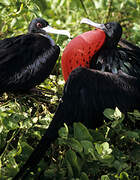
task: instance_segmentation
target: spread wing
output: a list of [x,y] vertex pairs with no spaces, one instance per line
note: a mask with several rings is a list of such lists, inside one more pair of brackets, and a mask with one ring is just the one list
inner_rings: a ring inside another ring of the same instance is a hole
[[63,98],[62,98],[64,105],[65,119],[68,123],[72,121],[78,121],[82,122],[90,128],[94,128],[102,124],[99,119],[102,115],[103,110],[106,108],[114,108],[117,106],[122,112],[126,112],[130,110],[136,109],[140,109],[140,93],[139,95],[140,87],[140,80],[136,78],[123,73],[121,71],[117,74],[113,74],[111,73],[98,71],[85,68],[79,67],[72,72],[65,86]]
[[40,35],[34,34],[25,34],[27,35],[23,35],[3,40],[0,41],[0,90],[3,91],[8,91],[6,90],[13,91],[24,90],[29,89],[42,82],[48,77],[55,64],[60,52],[60,50],[58,46],[52,46],[50,40],[47,38]]

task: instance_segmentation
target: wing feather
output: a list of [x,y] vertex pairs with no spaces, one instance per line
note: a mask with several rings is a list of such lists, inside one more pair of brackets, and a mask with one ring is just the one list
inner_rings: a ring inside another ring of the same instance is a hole
[[87,125],[89,122],[90,128],[94,128],[103,123],[98,121],[96,118],[96,114],[100,116],[105,108],[114,108],[117,106],[121,111],[126,112],[130,110],[136,109],[140,109],[140,93],[139,95],[140,88],[140,84],[138,79],[134,77],[122,73],[114,74],[107,72],[103,72],[95,70],[79,67],[72,72],[65,86],[63,98],[62,98],[65,105],[65,111],[68,116],[64,118],[69,122],[70,120],[83,122]]

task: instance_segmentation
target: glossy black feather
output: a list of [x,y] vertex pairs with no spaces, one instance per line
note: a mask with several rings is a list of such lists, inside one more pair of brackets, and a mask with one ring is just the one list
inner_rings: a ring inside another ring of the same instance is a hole
[[92,57],[90,69],[91,68],[99,70],[106,72],[111,72],[116,74],[119,70],[121,70],[125,73],[131,76],[140,77],[140,48],[137,46],[123,39],[120,39],[122,34],[122,28],[119,23],[114,22],[110,23],[107,23],[103,25],[101,25],[101,29],[106,33],[106,38],[104,43],[100,50]]
[[115,108],[116,106],[123,112],[131,111],[134,109],[140,109],[140,79],[123,73],[121,71],[117,74],[113,74],[108,72],[103,72],[95,70],[79,67],[72,72],[67,82],[64,90],[64,94],[62,99],[65,107],[65,112],[67,112],[67,116],[65,118],[68,122],[72,120],[73,122],[78,121],[82,122],[90,128],[95,128],[102,124],[100,120],[96,118],[96,115],[102,114],[103,110],[106,108]]
[[126,40],[121,38],[119,41],[119,43],[118,43],[121,47],[127,49],[125,50],[129,50],[134,53],[136,53],[134,54],[140,57],[140,47],[137,46]]
[[129,63],[131,64],[132,68],[131,68],[134,73],[134,76],[139,77],[140,77],[140,47],[139,47],[124,39],[120,39],[119,44],[122,48],[123,50],[127,55],[129,59]]
[[39,33],[29,33],[27,34],[21,35],[16,37],[10,38],[5,39],[0,41],[0,93],[4,92],[4,91],[8,92],[8,91],[12,92],[25,91],[30,89],[34,87],[42,82],[48,77],[52,70],[58,58],[60,51],[59,47],[56,45],[52,45],[52,42],[48,36],[42,35]]
[[140,77],[140,51],[136,53],[134,50],[130,50],[125,48],[118,47],[110,49],[102,47],[100,51],[94,56],[91,62],[91,66],[89,66],[93,69],[97,69],[106,72],[111,72],[116,74],[119,70],[121,70],[125,73],[132,76],[139,77]]

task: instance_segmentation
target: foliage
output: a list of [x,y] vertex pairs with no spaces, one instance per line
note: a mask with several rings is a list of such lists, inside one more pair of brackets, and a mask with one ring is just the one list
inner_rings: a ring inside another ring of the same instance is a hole
[[[140,120],[140,114],[137,110],[132,113],[128,113],[127,123],[125,117],[117,108],[114,110],[106,109],[103,114],[111,120],[105,123],[100,129],[92,130],[88,130],[85,126],[80,123],[74,123],[73,128],[68,128],[66,124],[59,131],[59,138],[46,154],[44,159],[40,162],[36,171],[31,173],[29,177],[30,178],[40,177],[42,179],[93,179],[120,179],[136,180],[140,175],[140,159],[139,155],[140,151],[140,130],[137,128]],[[37,112],[27,108],[30,107],[34,100],[27,96],[28,97],[16,97],[17,102],[15,103],[5,104],[1,109],[1,122],[4,126],[1,126],[1,145],[4,147],[1,156],[1,162],[2,166],[0,178],[3,179],[8,179],[8,177],[14,176],[17,172],[19,168],[27,159],[35,147],[45,130],[48,125],[49,119],[45,112],[40,118],[42,112],[40,107],[36,107],[37,104],[32,105],[33,108],[38,108],[38,119],[36,114]],[[27,109],[30,111],[30,118],[27,114]]]
[[[59,132],[60,137],[52,146],[38,166],[37,171],[32,173],[28,179],[41,176],[41,179],[78,179],[82,180],[95,179],[99,179],[103,180],[107,179],[119,179],[123,180],[128,179],[138,179],[140,175],[140,133],[139,126],[140,114],[137,110],[125,116],[117,109],[115,110],[106,109],[103,114],[108,118],[100,129],[93,130],[89,130],[80,123],[74,123],[73,128],[70,128],[65,125]],[[139,45],[140,45],[140,21],[139,17],[140,7],[140,0],[84,0],[32,0],[1,0],[0,5],[1,16],[0,17],[0,35],[1,39],[8,37],[15,36],[27,32],[27,27],[32,18],[38,17],[42,17],[47,20],[49,24],[59,29],[66,29],[70,31],[72,38],[83,32],[90,30],[91,26],[80,24],[80,20],[85,16],[96,22],[103,23],[110,21],[119,21],[123,27],[123,37]],[[41,89],[39,94],[26,94],[22,95],[4,94],[0,98],[0,179],[11,179],[17,173],[19,169],[25,162],[39,141],[46,130],[52,118],[57,106],[63,90],[64,82],[61,72],[60,61],[61,55],[52,73],[48,79],[37,88]],[[61,53],[69,40],[66,37],[57,35],[52,35],[53,39],[61,48]]]
[[[104,112],[105,116],[106,116],[112,121],[105,124],[100,129],[92,130],[88,130],[85,126],[80,123],[74,123],[73,129],[68,129],[67,125],[59,130],[59,137],[56,144],[52,147],[52,151],[49,155],[51,158],[51,162],[46,162],[46,165],[44,169],[44,175],[40,178],[53,179],[80,179],[78,180],[99,179],[104,180],[106,179],[111,180],[120,179],[124,180],[125,179],[138,179],[140,175],[140,159],[139,155],[140,151],[140,132],[137,128],[132,130],[130,126],[130,122],[124,125],[123,121],[125,121],[124,115],[116,108],[115,110],[107,109]],[[137,110],[130,114],[134,116],[130,121],[133,119],[133,121],[138,122],[140,119],[140,114]]]

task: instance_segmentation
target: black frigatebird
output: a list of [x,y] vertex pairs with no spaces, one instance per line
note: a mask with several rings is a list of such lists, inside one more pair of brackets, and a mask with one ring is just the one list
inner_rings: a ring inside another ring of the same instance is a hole
[[[96,128],[103,124],[102,118],[103,116],[102,112],[106,108],[115,108],[116,106],[123,112],[131,111],[134,109],[140,109],[140,48],[124,40],[120,40],[122,33],[122,28],[120,24],[115,22],[103,24],[96,24],[87,19],[83,19],[81,23],[86,23],[94,25],[97,29],[92,31],[86,32],[78,36],[71,40],[65,49],[62,56],[62,70],[64,78],[66,82],[63,93],[62,99],[59,105],[52,121],[49,127],[34,151],[33,152],[26,163],[21,169],[15,178],[21,177],[25,173],[27,169],[32,169],[40,160],[44,155],[45,151],[49,148],[51,143],[58,137],[58,129],[63,126],[63,122],[71,126],[73,122],[82,122],[89,128]],[[118,47],[119,40],[122,47]]]
[[[85,18],[81,20],[81,23],[86,23],[93,26],[97,28],[97,29],[83,33],[71,40],[65,49],[62,56],[62,70],[64,78],[66,81],[68,79],[70,72],[77,67],[81,66],[102,71],[103,72],[110,72],[114,74],[117,74],[118,70],[120,70],[125,73],[132,76],[139,77],[140,77],[140,60],[139,62],[140,54],[140,48],[136,46],[129,43],[129,47],[127,41],[127,48],[126,45],[126,40],[125,43],[120,43],[123,47],[118,47],[118,41],[119,43],[122,33],[122,28],[120,24],[116,22],[114,22],[103,24],[99,24],[95,23],[88,19]],[[124,46],[121,44],[125,44],[125,46]],[[121,40],[122,41],[124,42],[124,40]]]
[[[68,124],[71,120],[72,122],[79,121],[83,122],[87,127],[91,128],[95,128],[102,125],[102,113],[105,108],[115,108],[116,106],[123,112],[132,111],[135,109],[140,109],[140,48],[137,46],[121,38],[122,32],[122,28],[120,24],[116,22],[112,22],[104,24],[99,24],[95,23],[88,19],[84,18],[80,23],[86,23],[95,27],[95,30],[86,32],[78,36],[69,42],[63,53],[62,58],[62,70],[64,78],[67,81],[65,86],[62,104],[65,104],[64,108],[65,114],[65,118]],[[118,44],[121,46],[120,48]]]
[[21,92],[26,91],[33,88],[41,83],[48,77],[52,70],[58,58],[61,49],[57,46],[53,40],[48,34],[49,33],[63,34],[69,36],[69,32],[65,30],[58,30],[54,29],[49,26],[48,22],[41,18],[33,19],[29,25],[27,34],[20,35],[16,37],[7,38],[0,41],[0,93],[7,92]]

